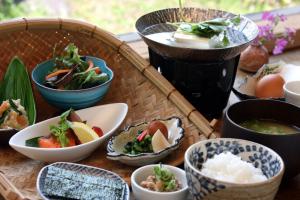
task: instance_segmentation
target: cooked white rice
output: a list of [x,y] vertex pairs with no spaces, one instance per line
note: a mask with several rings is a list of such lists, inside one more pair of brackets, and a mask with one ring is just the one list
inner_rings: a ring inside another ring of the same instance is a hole
[[249,183],[260,182],[268,179],[263,173],[261,169],[254,167],[251,163],[244,161],[238,156],[234,155],[230,152],[223,153],[216,155],[212,158],[206,160],[202,167],[201,172],[208,177],[223,181],[235,183]]

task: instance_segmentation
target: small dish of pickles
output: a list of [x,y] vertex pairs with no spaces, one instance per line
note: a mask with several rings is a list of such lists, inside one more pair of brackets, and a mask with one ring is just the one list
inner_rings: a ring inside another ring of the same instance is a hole
[[134,166],[141,166],[155,163],[164,158],[168,155],[173,151],[178,148],[183,140],[184,136],[184,130],[182,126],[181,120],[177,117],[171,117],[171,118],[160,120],[153,120],[153,121],[135,125],[129,127],[123,131],[118,135],[110,139],[107,146],[107,158],[113,160],[117,160],[123,163]]

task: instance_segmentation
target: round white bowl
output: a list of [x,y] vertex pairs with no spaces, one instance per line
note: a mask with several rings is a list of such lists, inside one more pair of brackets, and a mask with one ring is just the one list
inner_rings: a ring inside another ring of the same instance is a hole
[[8,144],[17,151],[26,156],[33,159],[48,162],[74,162],[79,161],[87,157],[96,149],[106,140],[108,139],[121,124],[125,118],[128,110],[127,104],[123,103],[116,103],[114,104],[110,104],[92,107],[76,111],[76,113],[80,116],[82,120],[86,120],[88,125],[93,126],[98,126],[103,130],[104,134],[103,136],[97,139],[90,142],[70,147],[58,148],[45,148],[29,147],[25,145],[25,141],[32,138],[42,136],[47,136],[50,134],[49,125],[53,125],[57,124],[60,118],[59,116],[38,123],[28,127],[20,131],[11,138]]
[[137,200],[183,200],[187,198],[188,192],[188,188],[186,179],[185,175],[185,171],[179,168],[173,166],[167,165],[163,165],[163,166],[172,172],[180,183],[182,187],[180,190],[172,192],[158,192],[149,190],[140,186],[140,183],[145,180],[149,175],[153,175],[154,174],[153,170],[154,166],[158,166],[158,164],[156,165],[147,165],[139,168],[132,173],[131,178],[131,184],[134,196]]
[[293,104],[299,107],[300,107],[300,82],[299,80],[297,81],[292,81],[285,83],[283,87],[285,95],[285,98],[286,102]]
[[[192,145],[185,153],[185,161],[184,161],[187,180],[189,189],[192,195],[194,200],[210,199],[211,200],[230,200],[234,199],[245,200],[273,200],[278,190],[284,171],[284,164],[282,158],[274,151],[267,147],[260,144],[245,140],[228,138],[219,138],[217,139],[204,140]],[[228,151],[240,157],[245,161],[252,163],[256,167],[262,170],[263,174],[267,176],[267,180],[253,183],[242,183],[244,184],[221,181],[207,176],[200,172],[203,164],[208,158],[212,158],[213,156]]]

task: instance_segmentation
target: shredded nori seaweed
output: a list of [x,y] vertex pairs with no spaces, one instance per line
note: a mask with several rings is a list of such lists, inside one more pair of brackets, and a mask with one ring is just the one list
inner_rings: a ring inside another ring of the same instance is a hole
[[45,179],[44,186],[44,192],[48,198],[54,199],[65,200],[81,199],[84,200],[123,200],[123,198],[125,187],[125,183],[121,183],[113,179],[106,177],[93,176],[72,171],[53,166],[49,166]]

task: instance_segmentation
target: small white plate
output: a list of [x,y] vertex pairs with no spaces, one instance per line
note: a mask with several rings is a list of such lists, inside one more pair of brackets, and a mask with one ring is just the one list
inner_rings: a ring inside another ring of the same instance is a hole
[[[233,91],[241,100],[250,99],[255,99],[255,89],[257,82],[261,76],[263,76],[264,71],[269,69],[273,71],[272,73],[276,74],[280,74],[286,82],[294,81],[296,80],[300,80],[300,66],[298,66],[291,64],[287,64],[282,61],[281,61],[277,63],[267,64],[260,68],[257,72],[257,73],[251,76],[248,76],[238,82],[236,82],[234,88],[233,86]],[[284,98],[276,98],[276,100],[284,100]]]
[[103,130],[104,134],[103,136],[93,141],[75,146],[71,147],[59,148],[41,148],[31,147],[25,146],[25,141],[32,138],[41,136],[45,136],[50,135],[49,126],[57,124],[60,118],[59,116],[38,123],[28,127],[20,131],[11,138],[8,144],[17,151],[26,156],[33,159],[48,162],[57,162],[61,161],[68,162],[74,162],[79,161],[87,157],[106,140],[110,137],[113,133],[121,124],[125,118],[128,110],[127,104],[123,103],[116,103],[114,104],[110,104],[92,107],[76,111],[76,113],[80,116],[82,120],[86,120],[88,125],[100,127]]

